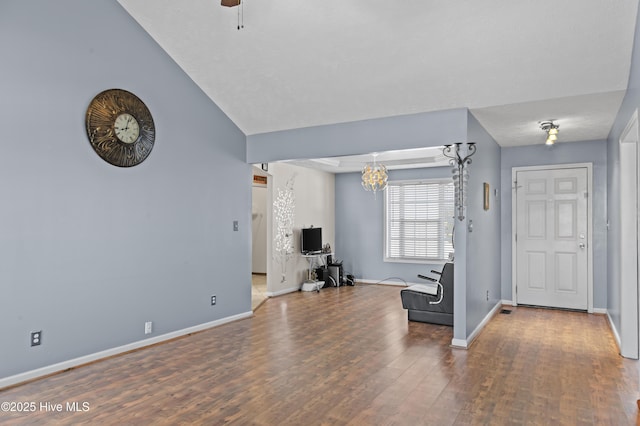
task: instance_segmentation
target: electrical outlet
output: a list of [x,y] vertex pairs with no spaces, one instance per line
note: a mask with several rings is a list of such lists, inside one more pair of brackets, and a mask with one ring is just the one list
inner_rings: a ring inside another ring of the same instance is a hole
[[216,305],[216,301],[217,301],[216,295],[212,295],[211,298],[211,304],[212,306]]
[[30,337],[31,346],[38,346],[41,344],[42,338],[42,331],[40,330],[41,331],[31,332]]
[[488,302],[489,298],[489,292],[487,289],[486,294],[486,299]]
[[152,322],[148,321],[150,322],[145,322],[145,334],[151,334],[152,332]]

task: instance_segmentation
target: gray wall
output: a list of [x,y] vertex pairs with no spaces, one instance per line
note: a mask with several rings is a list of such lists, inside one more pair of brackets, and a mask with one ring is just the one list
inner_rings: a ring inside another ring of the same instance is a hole
[[638,25],[640,21],[640,8],[636,23],[633,53],[628,88],[623,102],[607,140],[607,170],[608,182],[607,191],[608,195],[607,206],[610,224],[608,236],[608,254],[607,259],[609,267],[607,273],[608,288],[607,295],[607,310],[617,330],[621,331],[620,312],[621,277],[619,267],[621,230],[619,221],[620,209],[620,158],[619,139],[634,111],[640,107],[640,29]]
[[[245,162],[245,135],[226,117],[114,0],[74,0],[42,1],[4,0],[0,6],[0,55],[2,62],[0,84],[0,143],[4,151],[0,158],[0,195],[3,201],[0,211],[0,378],[145,339],[144,321],[154,321],[154,336],[250,311],[250,256],[251,170]],[[134,92],[146,103],[155,120],[157,135],[154,150],[142,165],[125,169],[106,164],[91,148],[83,126],[87,105],[98,92],[110,88],[121,88]],[[43,329],[43,343],[40,347],[29,348],[29,332]],[[232,232],[232,220],[240,220],[240,232]],[[218,306],[210,306],[209,295],[217,294]]]
[[258,163],[291,159],[302,159],[370,153],[371,152],[436,146],[459,141],[464,141],[466,137],[466,121],[467,109],[457,109],[400,116],[289,130],[247,136],[247,162]]
[[[477,152],[472,158],[470,169],[468,188],[468,205],[465,220],[456,229],[457,234],[466,235],[466,244],[461,243],[456,238],[456,258],[455,273],[461,275],[461,268],[466,267],[464,279],[465,296],[466,336],[455,335],[454,338],[467,338],[475,329],[501,298],[500,283],[500,260],[501,240],[499,235],[501,214],[500,205],[502,201],[491,195],[489,210],[484,211],[484,200],[483,183],[489,183],[491,194],[497,189],[500,194],[500,163],[501,153],[500,148],[472,114],[468,114],[468,141],[477,142]],[[456,292],[456,315],[462,310],[457,306],[460,295]],[[472,232],[467,231],[470,219],[474,223]],[[458,259],[465,261],[463,265],[459,264]],[[465,254],[464,258],[460,258],[461,251]]]
[[[342,259],[345,271],[352,273],[359,279],[380,280],[391,278],[398,278],[407,282],[414,283],[423,281],[415,277],[419,273],[428,275],[431,269],[442,270],[442,264],[423,264],[383,262],[384,238],[384,193],[378,193],[375,199],[373,193],[363,190],[361,183],[361,173],[344,173],[336,175],[336,247],[335,251],[337,258]],[[429,168],[389,171],[389,180],[404,180],[438,178],[451,178],[450,167]],[[387,282],[401,282],[396,279]]]
[[607,145],[605,141],[596,141],[563,143],[560,135],[560,142],[549,148],[544,144],[532,146],[503,148],[501,164],[502,194],[502,224],[501,228],[502,246],[502,297],[506,300],[512,300],[512,210],[512,167],[567,164],[572,163],[593,163],[593,188],[592,192],[593,224],[593,307],[603,309],[607,307],[607,231],[606,227],[607,213]]

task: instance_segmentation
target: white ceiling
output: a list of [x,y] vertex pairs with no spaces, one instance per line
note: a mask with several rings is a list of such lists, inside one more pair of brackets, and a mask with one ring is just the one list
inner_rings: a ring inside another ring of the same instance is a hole
[[530,1],[416,0],[394,1],[368,0],[244,0],[244,29],[236,30],[238,8],[223,8],[218,0],[118,0],[122,5],[236,124],[247,135],[280,130],[462,107],[467,107],[502,147],[545,143],[537,122],[553,119],[560,125],[559,143],[606,138],[622,100],[628,82],[638,0],[544,0]]

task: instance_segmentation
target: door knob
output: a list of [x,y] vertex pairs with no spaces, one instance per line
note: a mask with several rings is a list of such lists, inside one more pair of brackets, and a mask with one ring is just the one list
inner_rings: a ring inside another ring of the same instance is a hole
[[583,249],[586,247],[585,243],[580,243],[579,246],[582,250]]

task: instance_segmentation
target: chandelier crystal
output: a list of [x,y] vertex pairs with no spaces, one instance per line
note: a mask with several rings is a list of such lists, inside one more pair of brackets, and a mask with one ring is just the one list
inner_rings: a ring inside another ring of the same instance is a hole
[[362,171],[362,185],[365,190],[374,192],[374,198],[377,191],[383,191],[387,186],[387,182],[388,178],[387,169],[383,164],[376,163],[376,158],[377,154],[373,154],[374,159],[373,163],[370,163],[365,166]]

